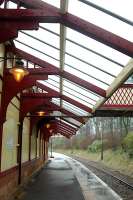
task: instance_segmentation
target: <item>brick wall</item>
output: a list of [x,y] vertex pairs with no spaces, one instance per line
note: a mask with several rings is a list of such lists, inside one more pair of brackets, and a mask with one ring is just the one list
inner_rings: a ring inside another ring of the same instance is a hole
[[[17,166],[10,169],[5,171],[5,172],[0,173],[0,200],[7,200],[11,199],[11,198],[19,187],[18,184],[18,168]],[[30,162],[23,163],[22,168],[22,184],[27,181],[28,181],[29,178],[33,173],[38,171],[44,164],[44,157],[36,159],[30,161]]]

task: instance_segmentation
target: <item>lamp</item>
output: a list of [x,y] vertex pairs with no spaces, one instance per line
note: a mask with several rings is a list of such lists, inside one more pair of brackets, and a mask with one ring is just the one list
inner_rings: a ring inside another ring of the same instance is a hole
[[44,116],[45,112],[44,111],[41,111],[37,112],[39,116]]
[[48,122],[46,125],[46,128],[50,128],[50,124]]
[[28,70],[24,68],[24,64],[21,60],[17,60],[15,66],[13,64],[13,66],[9,71],[13,76],[16,81],[19,82],[24,78],[24,76],[28,75],[29,74]]

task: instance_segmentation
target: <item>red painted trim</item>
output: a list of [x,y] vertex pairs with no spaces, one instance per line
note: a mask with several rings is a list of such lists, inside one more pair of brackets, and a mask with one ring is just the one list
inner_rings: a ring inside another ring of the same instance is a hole
[[[13,167],[4,171],[0,172],[0,178],[4,177],[15,172],[16,171],[18,171],[18,165],[17,165]],[[29,160],[31,161],[27,161],[23,163],[22,164],[22,168],[27,166],[30,165],[35,164],[33,163],[41,159],[41,157],[38,157],[40,158]]]
[[61,13],[56,11],[53,8],[52,13],[50,9],[45,9],[45,11],[42,7],[42,9],[1,9],[0,16],[0,21],[2,21],[4,20],[5,22],[10,20],[10,22],[15,21],[15,22],[28,21],[34,23],[34,22],[45,23],[60,23],[61,21]]
[[15,166],[11,168],[4,171],[0,172],[0,178],[1,178],[10,174],[13,173],[18,170],[18,166]]
[[[18,2],[20,2],[25,6],[29,8],[34,8],[42,10],[43,14],[43,16],[41,16],[40,12],[38,12],[38,16],[34,11],[33,13],[30,11],[28,16],[26,17],[33,17],[33,19],[37,19],[41,21],[43,20],[44,23],[49,22],[56,22],[60,23],[60,22],[64,25],[81,33],[96,40],[105,44],[127,55],[131,57],[133,57],[133,46],[132,42],[131,42],[116,35],[97,26],[90,23],[89,22],[82,19],[69,13],[61,15],[60,12],[60,10],[50,5],[39,0],[38,0],[37,4],[35,0],[30,2],[29,0],[27,1],[22,0]],[[11,1],[15,2],[17,2],[19,1],[13,0]],[[21,17],[23,16],[21,13]],[[9,16],[7,17],[11,17],[13,16]],[[44,18],[42,17],[45,16]],[[45,18],[45,22],[44,20]]]
[[[64,95],[62,95],[61,98],[66,101],[76,106],[81,109],[85,110],[87,112],[92,112],[92,109],[84,105],[79,102],[68,97]],[[36,86],[37,86],[42,89],[46,91],[51,93],[52,92],[56,92],[56,94],[60,94],[60,93],[42,84],[38,82],[37,81]]]
[[[5,29],[1,28],[0,29],[1,29],[0,32],[0,43],[6,42],[6,41],[14,39],[17,37],[18,37],[18,33],[17,30],[10,29],[4,28]],[[1,8],[0,10],[2,10]]]
[[106,97],[106,91],[88,82],[80,78],[79,78],[76,76],[65,71],[64,71],[62,75],[63,75],[63,78],[65,78],[71,81],[72,82],[76,83],[78,85],[82,86],[83,88],[87,88],[86,89],[98,94],[99,95],[103,97]]
[[[82,86],[83,88],[87,88],[86,89],[98,94],[101,96],[106,97],[106,91],[86,81],[82,79],[77,77],[77,76],[71,74],[65,71],[62,73],[61,74],[58,70],[58,74],[63,76],[65,78],[71,81],[72,82],[76,83],[78,85]],[[21,52],[21,56],[25,59],[29,59],[27,60],[33,59],[32,55],[28,54],[25,53],[25,52],[18,50],[20,49],[13,48],[13,47],[9,50],[17,53],[20,55]],[[59,70],[58,68],[53,65],[49,64],[48,63],[47,67],[49,66],[51,68],[56,70],[56,73],[58,69]],[[43,61],[39,59],[36,59],[36,63],[37,61],[39,62],[35,64],[37,64],[41,63],[42,65],[40,66],[43,66]],[[44,65],[46,65],[46,62],[44,62]],[[26,57],[24,57],[25,55],[26,54]],[[23,52],[23,56],[22,53],[22,52]]]
[[49,10],[53,11],[51,10],[52,8],[54,12],[55,10],[58,11],[58,9],[57,8],[46,3],[44,1],[38,0],[38,3],[36,3],[36,0],[25,0],[27,1],[23,0],[10,0],[13,2],[18,4],[19,2],[20,4],[20,5],[25,7],[28,8],[34,8],[38,9],[36,8],[41,9],[43,8],[44,10],[44,6],[47,5],[47,9],[51,9]]
[[120,89],[121,88],[133,88],[133,84],[132,83],[130,84],[125,84],[121,85]]
[[75,135],[71,132],[69,132],[69,131],[64,129],[60,127],[60,128],[57,129],[57,132],[61,132],[59,131],[63,132],[63,133],[68,135],[69,136]]
[[129,105],[130,104],[103,104],[105,105],[101,106],[101,109],[104,108],[110,109],[109,108],[113,109],[114,107],[114,109],[118,108],[116,109],[128,108],[132,108],[133,110],[133,104]]
[[[15,30],[16,30],[16,32],[19,30],[37,30],[39,28],[39,24],[37,20],[31,21],[24,21],[26,20],[19,21],[15,20],[17,21],[4,20],[6,21],[0,19],[0,29],[6,30],[6,28],[10,26],[11,28],[12,26],[12,30],[10,31]],[[3,11],[5,12],[7,11],[8,13],[8,9],[1,9],[2,13]],[[1,15],[0,13],[0,17],[1,19]],[[8,34],[9,33],[5,34],[8,35]]]
[[22,98],[31,98],[29,99],[38,98],[42,98],[44,99],[47,98],[45,99],[50,98],[60,98],[60,94],[58,94],[55,92],[52,92],[48,93],[26,93],[22,94]]
[[44,68],[43,71],[45,74],[52,75],[59,75],[60,71],[59,72],[59,68],[54,67],[53,65],[47,62],[36,57],[21,50],[12,46],[11,48],[11,46],[7,46],[6,48],[8,52],[12,52],[27,60],[28,61],[29,61],[35,64],[40,66],[42,70],[42,68]]
[[77,130],[74,130],[69,127],[65,126],[62,124],[57,123],[57,129],[61,127],[62,128],[65,130],[66,130],[72,133],[76,133]]
[[68,121],[68,120],[64,118],[63,121],[64,121],[78,128],[79,130],[80,126]]
[[65,128],[67,128],[73,131],[77,131],[77,129],[61,121],[57,120],[56,121],[57,125],[62,126]]
[[22,98],[20,108],[21,112],[20,113],[22,119],[26,116],[28,112],[33,112],[37,107],[42,105],[42,106],[48,103],[49,102],[48,99],[38,98],[32,99],[34,98]]

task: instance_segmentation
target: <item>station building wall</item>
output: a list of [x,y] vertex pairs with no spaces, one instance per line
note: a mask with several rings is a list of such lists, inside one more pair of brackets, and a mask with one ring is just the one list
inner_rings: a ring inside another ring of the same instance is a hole
[[[9,104],[7,110],[6,115],[6,119],[3,125],[2,138],[1,145],[2,143],[1,152],[1,157],[0,162],[1,160],[0,179],[0,199],[5,200],[11,199],[12,196],[18,188],[18,181],[19,171],[17,159],[18,155],[18,145],[19,123],[20,102],[19,98],[20,96],[18,93],[17,97],[14,97]],[[26,117],[25,116],[23,124],[22,143],[22,183],[23,183],[28,180],[31,175],[33,174],[43,166],[46,159],[47,155],[43,155],[47,153],[47,150],[45,146],[44,148],[44,144],[39,131],[38,138],[37,136],[36,129],[34,126],[34,128],[31,135],[30,134],[30,119]],[[0,106],[1,104],[1,100],[3,80],[3,72],[4,62],[0,62]],[[4,45],[0,43],[0,57],[4,57],[5,51]],[[8,60],[8,64],[11,65],[11,64]]]

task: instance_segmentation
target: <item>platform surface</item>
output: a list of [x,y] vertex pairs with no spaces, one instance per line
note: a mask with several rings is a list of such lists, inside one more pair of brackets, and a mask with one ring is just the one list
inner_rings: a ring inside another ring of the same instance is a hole
[[30,183],[26,188],[24,192],[25,193],[21,199],[24,200],[84,200],[84,198],[79,184],[75,176],[71,167],[64,158],[54,158],[50,160],[49,161],[44,168],[38,175],[34,177]]
[[97,177],[89,170],[83,165],[77,161],[71,158],[61,154],[54,153],[54,158],[50,159],[49,160],[48,162],[44,167],[37,175],[32,178],[30,182],[25,188],[23,192],[22,198],[18,199],[25,200],[123,200],[116,193]]

